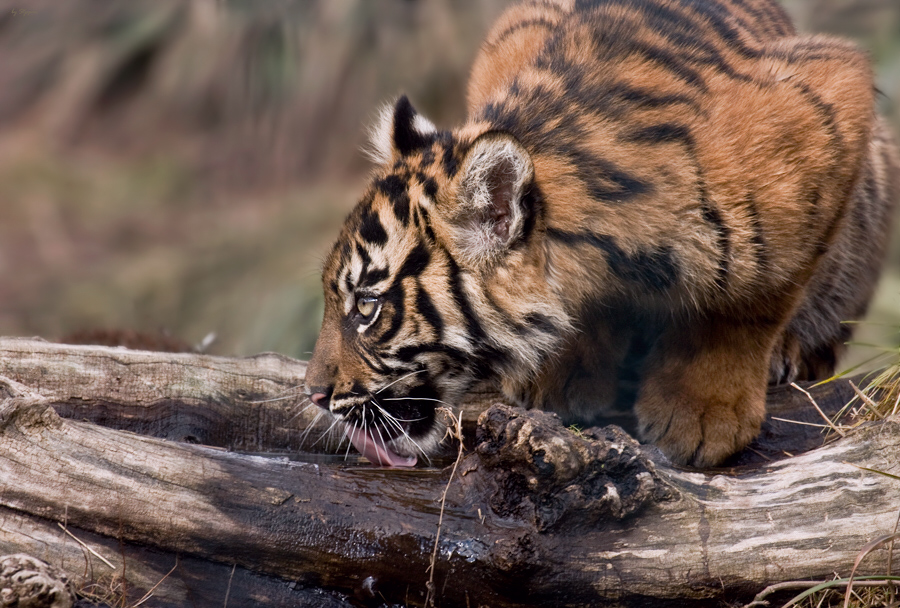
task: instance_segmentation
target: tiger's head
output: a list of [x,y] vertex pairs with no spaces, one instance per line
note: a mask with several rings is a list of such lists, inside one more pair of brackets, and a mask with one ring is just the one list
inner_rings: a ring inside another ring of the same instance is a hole
[[445,433],[436,410],[442,404],[454,405],[476,381],[486,378],[501,378],[504,388],[524,386],[544,355],[553,349],[566,322],[548,285],[546,253],[540,241],[543,232],[542,205],[531,157],[512,135],[492,130],[488,124],[471,123],[456,132],[441,131],[416,112],[405,95],[384,110],[373,134],[373,156],[379,165],[361,201],[349,215],[322,269],[325,307],[322,328],[307,370],[306,389],[312,401],[337,416],[356,449],[377,464],[407,467],[437,451]]

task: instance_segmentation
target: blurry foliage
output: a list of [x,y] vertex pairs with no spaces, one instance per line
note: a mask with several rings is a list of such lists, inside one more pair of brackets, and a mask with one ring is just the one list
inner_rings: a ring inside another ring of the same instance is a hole
[[[213,331],[219,335],[212,352],[243,355],[270,349],[305,358],[314,341],[322,312],[318,266],[341,220],[359,195],[368,165],[360,151],[368,125],[380,105],[404,91],[438,126],[449,127],[463,118],[467,71],[487,29],[508,0],[0,0],[0,278],[0,334],[60,337],[76,331],[110,328],[166,331],[193,343]],[[900,4],[895,0],[785,0],[803,30],[848,34],[870,49],[876,61],[884,109],[900,128],[900,62]],[[892,268],[873,308],[877,319],[900,323],[900,249],[895,242]],[[865,337],[897,344],[898,335]]]

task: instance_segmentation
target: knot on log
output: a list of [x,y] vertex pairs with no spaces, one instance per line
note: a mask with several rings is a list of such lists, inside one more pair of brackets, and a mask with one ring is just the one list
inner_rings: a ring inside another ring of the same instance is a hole
[[50,405],[50,401],[46,398],[28,387],[4,376],[0,376],[0,431],[4,431],[11,423],[25,429],[37,429],[43,426],[59,426],[62,421]]
[[0,557],[0,607],[33,608],[70,608],[73,604],[73,595],[67,577],[55,568],[44,562],[25,554],[15,554]]
[[648,504],[671,497],[674,491],[659,478],[653,464],[635,440],[616,425],[578,433],[564,427],[556,414],[540,411],[527,411],[503,405],[494,405],[479,417],[476,439],[476,451],[484,468],[492,473],[497,487],[488,504],[497,515],[528,521],[540,531],[547,531],[564,523],[568,526],[591,526],[602,520],[620,520],[636,513]]

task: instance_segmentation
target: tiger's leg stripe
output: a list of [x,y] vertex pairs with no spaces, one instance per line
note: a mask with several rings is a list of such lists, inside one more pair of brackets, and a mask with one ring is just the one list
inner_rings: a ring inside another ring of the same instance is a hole
[[746,209],[753,231],[753,235],[751,241],[754,245],[758,275],[763,275],[768,271],[770,263],[768,259],[768,247],[755,198],[752,193],[748,192],[744,199]]
[[695,167],[697,174],[697,185],[700,201],[701,216],[715,231],[719,255],[717,266],[716,286],[722,291],[726,289],[730,267],[731,245],[731,230],[724,221],[717,207],[709,200],[706,185],[696,155],[694,139],[688,128],[684,125],[668,123],[662,123],[638,128],[619,137],[625,141],[643,143],[678,143],[686,149]]
[[792,87],[801,92],[802,94],[815,109],[817,113],[822,120],[823,125],[828,129],[834,144],[837,149],[832,155],[837,157],[843,155],[845,147],[843,137],[837,126],[836,119],[836,114],[833,106],[823,100],[805,83],[788,80]]
[[605,158],[593,154],[578,145],[559,144],[558,151],[569,158],[577,170],[578,175],[585,184],[592,199],[604,202],[619,203],[628,201],[652,191],[652,184],[642,180],[626,172]]
[[650,291],[663,291],[677,282],[680,274],[679,266],[670,247],[664,246],[647,251],[643,250],[631,255],[626,254],[615,242],[611,236],[588,233],[575,233],[553,228],[547,228],[547,237],[569,246],[589,245],[605,253],[604,257],[611,272],[620,278],[641,286]]
[[720,291],[725,291],[727,287],[728,278],[730,270],[730,256],[731,246],[730,241],[731,233],[730,229],[723,220],[718,208],[704,197],[701,201],[701,214],[704,220],[713,227],[717,236],[717,246],[719,250],[719,257],[717,263],[717,275],[715,281],[716,285]]

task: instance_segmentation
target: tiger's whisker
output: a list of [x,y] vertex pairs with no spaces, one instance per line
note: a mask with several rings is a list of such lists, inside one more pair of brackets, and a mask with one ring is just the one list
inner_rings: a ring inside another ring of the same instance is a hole
[[449,407],[453,407],[452,404],[446,402],[442,400],[433,398],[417,397],[398,397],[396,398],[384,398],[383,401],[428,401],[440,403],[448,406]]
[[[349,441],[348,444],[347,449],[345,453],[344,460],[346,461],[349,455],[350,448],[352,445],[352,441]],[[355,421],[353,425],[353,432],[355,432],[357,427],[357,422]],[[349,434],[346,428],[345,429],[345,438],[346,436],[349,440]]]
[[413,371],[406,374],[379,389],[375,393],[376,395],[380,393],[391,386],[404,379],[416,374],[422,373],[427,370],[422,369],[422,370]]
[[[247,401],[247,403],[257,404],[288,400],[289,399],[296,398],[297,394],[288,394],[290,395],[285,395],[268,399],[260,400],[255,400]],[[307,400],[309,397],[307,394],[306,396]]]

